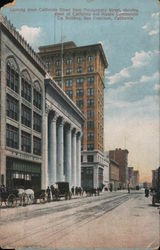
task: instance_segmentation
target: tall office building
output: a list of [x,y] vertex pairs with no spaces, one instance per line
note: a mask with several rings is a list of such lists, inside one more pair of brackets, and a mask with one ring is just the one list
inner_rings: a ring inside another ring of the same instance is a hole
[[83,129],[83,133],[81,145],[82,154],[81,159],[82,169],[81,167],[82,185],[84,187],[101,187],[103,183],[103,171],[106,163],[104,157],[104,72],[108,65],[101,43],[92,45],[78,47],[73,41],[64,43],[39,47],[39,55],[46,65],[48,69],[48,71],[56,82],[61,86],[66,93],[76,104],[84,114],[86,118]]

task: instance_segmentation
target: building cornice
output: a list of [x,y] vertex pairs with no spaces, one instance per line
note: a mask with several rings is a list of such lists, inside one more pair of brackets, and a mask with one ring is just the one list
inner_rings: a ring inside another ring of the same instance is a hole
[[[72,53],[80,51],[80,52],[84,51],[88,51],[90,49],[95,49],[100,51],[100,54],[102,58],[104,65],[105,69],[106,68],[108,67],[108,63],[104,52],[103,47],[101,43],[96,43],[98,44],[94,44],[83,46],[76,46],[63,48],[63,53],[65,54],[67,52],[72,52]],[[43,56],[48,55],[48,51],[50,54],[51,55],[55,55],[55,53],[61,53],[61,49],[62,45],[60,44],[55,44],[51,45],[43,46],[39,47],[39,51],[38,54],[45,55]],[[56,47],[60,46],[59,47],[59,48]],[[63,44],[65,44],[64,42]]]
[[8,36],[10,36],[13,42],[16,43],[17,47],[21,48],[30,58],[33,63],[37,66],[44,76],[45,76],[46,72],[45,65],[41,59],[38,55],[27,42],[19,33],[16,29],[10,22],[6,17],[3,17],[0,13],[0,23],[1,29],[6,32]]
[[85,117],[78,107],[75,104],[70,98],[62,89],[50,76],[49,77],[45,79],[45,86],[47,87],[48,85],[52,87],[52,88],[56,90],[57,94],[61,96],[67,103],[79,116],[82,120],[83,122],[85,121]]

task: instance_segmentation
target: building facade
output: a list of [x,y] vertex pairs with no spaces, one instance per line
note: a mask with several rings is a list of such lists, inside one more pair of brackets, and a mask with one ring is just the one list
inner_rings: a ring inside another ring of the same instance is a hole
[[118,162],[115,162],[117,161],[111,159],[110,162],[110,188],[111,186],[113,190],[116,191],[120,188],[119,183],[119,166]]
[[43,179],[44,175],[43,171],[44,169],[44,136],[43,132],[44,128],[43,120],[43,116],[45,112],[45,91],[44,84],[45,68],[44,66],[36,54],[26,42],[6,19],[0,16],[0,56],[1,70],[0,93],[0,177],[0,183],[9,186],[21,186],[39,188],[44,181]]
[[139,187],[140,181],[139,171],[138,170],[134,170],[133,173],[133,182],[134,188]]
[[84,122],[84,117],[82,113],[72,101],[58,85],[55,81],[50,78],[45,80],[46,105],[45,122],[46,142],[45,140],[46,149],[45,153],[46,157],[45,168],[46,184],[49,186],[54,185],[58,182],[64,181],[69,182],[70,186],[79,187],[81,186],[81,146],[82,126]]
[[45,78],[47,72],[43,63],[37,55],[6,18],[0,16],[0,60],[1,66],[0,97],[0,183],[12,187],[20,187],[38,189],[44,189],[49,185],[53,185],[58,181],[68,181],[70,185],[81,186],[81,167],[80,163],[81,159],[81,144],[82,126],[84,122],[84,117],[81,112],[63,90],[49,77]]
[[109,159],[112,160],[116,160],[114,161],[118,162],[119,166],[119,174],[120,188],[127,188],[128,184],[128,153],[129,153],[127,149],[123,150],[119,148],[120,149],[117,149],[109,151]]
[[134,188],[134,168],[132,167],[128,167],[128,183],[130,188]]
[[48,71],[56,82],[63,88],[66,93],[80,109],[86,118],[83,129],[83,133],[81,146],[82,152],[81,162],[82,166],[82,187],[101,187],[103,183],[103,174],[105,163],[104,152],[104,71],[108,66],[106,58],[101,44],[97,44],[79,47],[73,42],[67,42],[67,43],[44,46],[39,48],[39,55],[48,68]]

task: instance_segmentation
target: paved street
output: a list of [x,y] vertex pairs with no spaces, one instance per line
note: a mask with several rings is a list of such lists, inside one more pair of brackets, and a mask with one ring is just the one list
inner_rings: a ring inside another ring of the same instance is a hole
[[151,207],[151,197],[145,198],[143,193],[133,191],[130,195],[126,192],[106,192],[99,196],[79,198],[68,201],[63,200],[61,201],[44,204],[39,204],[22,207],[6,209],[0,209],[0,247],[8,247],[21,248],[26,247],[65,248],[89,248],[93,247],[110,248],[143,248],[147,249],[159,246],[159,210],[155,207]]

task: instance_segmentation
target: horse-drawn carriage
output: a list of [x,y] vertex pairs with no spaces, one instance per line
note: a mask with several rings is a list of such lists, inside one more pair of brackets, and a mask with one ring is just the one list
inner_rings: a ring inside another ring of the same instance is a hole
[[15,207],[21,205],[19,206],[24,206],[30,204],[32,204],[34,201],[34,191],[30,189],[25,190],[21,188],[20,189],[12,188],[7,188],[3,186],[1,187],[0,188],[0,207],[4,205],[8,207]]
[[1,187],[0,190],[0,208],[3,204],[4,202],[5,206],[10,207],[15,207],[17,205],[18,195],[18,190],[9,188]]
[[69,183],[67,182],[57,182],[56,184],[57,186],[55,190],[55,194],[56,200],[61,199],[59,198],[64,197],[67,201],[67,199],[69,200],[71,199],[71,195],[72,195],[69,188]]
[[38,203],[38,200],[40,203],[44,203],[47,202],[47,195],[45,190],[35,190],[34,195],[34,202],[37,203]]

